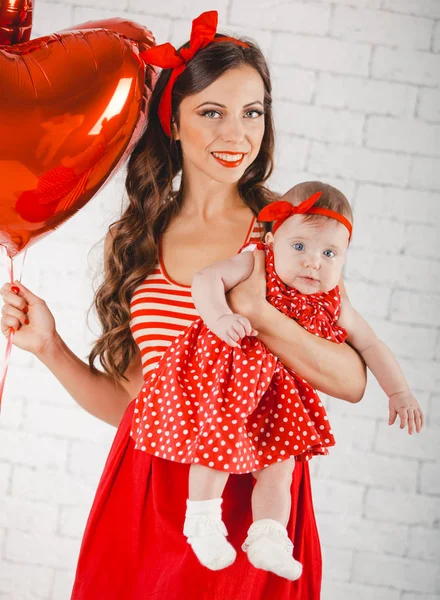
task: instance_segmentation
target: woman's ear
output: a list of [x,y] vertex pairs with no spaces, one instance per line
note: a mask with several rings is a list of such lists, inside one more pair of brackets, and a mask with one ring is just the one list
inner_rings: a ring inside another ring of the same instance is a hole
[[179,133],[176,121],[175,122],[174,116],[171,120],[171,126],[173,135],[173,139],[176,141],[180,139]]
[[273,233],[271,232],[267,232],[265,236],[265,241],[268,246],[272,249],[273,249],[274,239]]

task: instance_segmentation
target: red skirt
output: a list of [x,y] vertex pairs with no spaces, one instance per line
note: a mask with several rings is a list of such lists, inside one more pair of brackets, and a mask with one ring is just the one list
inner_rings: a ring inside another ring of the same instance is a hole
[[134,407],[134,400],[127,409],[117,432],[99,484],[82,542],[71,600],[320,600],[322,566],[320,544],[314,515],[308,462],[297,462],[293,473],[292,484],[292,508],[287,530],[294,544],[294,557],[303,564],[303,573],[299,580],[292,582],[273,574],[254,568],[248,561],[245,553],[240,549],[252,521],[251,508],[251,495],[255,479],[250,474],[230,476],[223,495],[223,517],[229,533],[228,538],[237,550],[237,558],[233,565],[221,571],[210,571],[199,563],[183,535],[183,526],[188,487],[189,465],[166,460],[135,449],[130,433]]

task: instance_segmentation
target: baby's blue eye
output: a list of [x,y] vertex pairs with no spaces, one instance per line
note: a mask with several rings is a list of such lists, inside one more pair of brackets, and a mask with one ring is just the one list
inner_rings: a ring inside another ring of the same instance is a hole
[[304,244],[297,242],[299,243],[295,243],[293,246],[295,250],[300,251],[304,250],[305,247]]
[[327,257],[331,258],[335,256],[337,254],[334,251],[330,250],[325,250],[323,254]]

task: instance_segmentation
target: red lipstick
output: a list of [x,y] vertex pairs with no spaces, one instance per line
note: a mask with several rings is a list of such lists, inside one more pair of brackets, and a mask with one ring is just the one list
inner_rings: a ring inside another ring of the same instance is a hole
[[236,152],[224,151],[226,152],[219,152],[215,154],[230,155],[236,155],[241,154],[241,158],[239,160],[233,161],[225,160],[217,156],[216,157],[214,153],[211,153],[215,160],[223,166],[229,168],[235,168],[241,165],[245,155],[244,153]]

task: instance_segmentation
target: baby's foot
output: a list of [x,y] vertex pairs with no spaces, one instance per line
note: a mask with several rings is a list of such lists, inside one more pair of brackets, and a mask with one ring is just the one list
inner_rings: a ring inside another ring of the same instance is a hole
[[280,576],[290,580],[296,580],[301,576],[302,570],[302,565],[292,557],[293,545],[290,539],[288,538],[286,529],[279,522],[272,519],[262,519],[253,523],[249,529],[247,538],[242,547],[246,553],[251,564],[257,568],[272,572]]
[[204,566],[212,570],[219,570],[225,568],[233,563],[236,557],[236,552],[232,545],[226,540],[227,533],[227,529],[221,518],[221,499],[215,499],[204,501],[188,501],[184,527],[184,533],[187,539],[198,559]]
[[235,561],[236,556],[236,552],[232,545],[227,541],[225,535],[220,533],[216,534],[211,534],[200,536],[192,536],[188,537],[188,541],[201,564],[212,570],[220,570],[229,566]]

